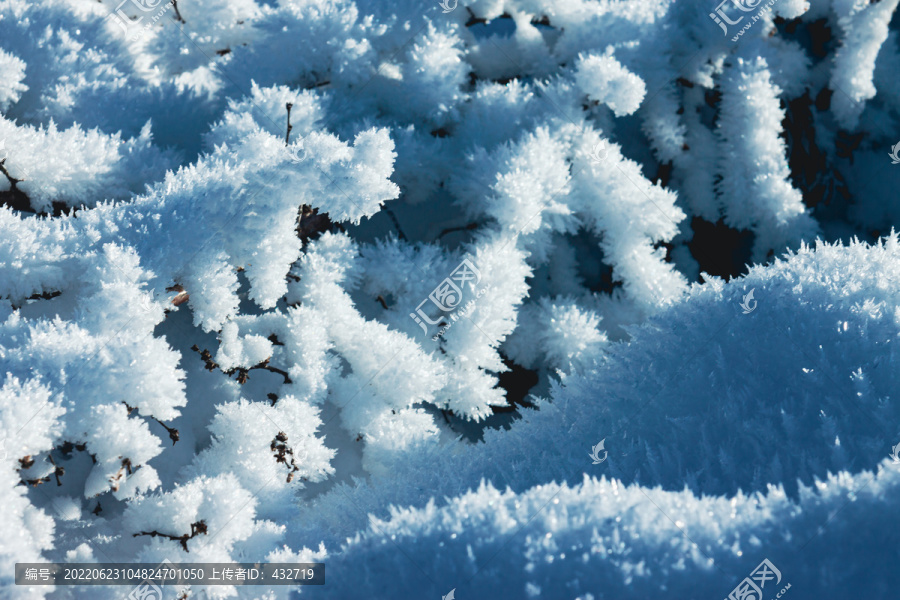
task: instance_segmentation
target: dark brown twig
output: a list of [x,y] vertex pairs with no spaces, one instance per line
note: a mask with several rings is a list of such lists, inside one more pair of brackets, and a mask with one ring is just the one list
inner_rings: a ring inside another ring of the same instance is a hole
[[388,206],[384,205],[381,209],[386,213],[393,223],[396,229],[401,240],[406,240],[408,239],[402,229],[396,216],[392,210]]
[[129,458],[124,458],[122,461],[122,465],[114,477],[110,481],[112,491],[114,492],[118,491],[125,474],[131,475],[133,473],[132,464]]
[[300,206],[298,213],[296,233],[301,240],[304,249],[310,239],[314,239],[324,232],[337,228],[343,231],[342,226],[338,223],[334,223],[329,217],[327,213],[319,214],[318,208],[313,208],[305,204]]
[[[258,364],[250,367],[236,367],[222,372],[228,376],[237,374],[237,382],[242,385],[249,380],[249,370],[260,369],[279,374],[284,378],[284,384],[292,384],[292,380],[287,372],[279,368],[269,365],[270,357]],[[201,351],[198,346],[193,345],[191,349],[199,353],[208,371],[213,371],[221,368],[212,358],[211,353],[205,349]]]
[[11,190],[15,191],[17,184],[23,180],[12,177],[9,173],[5,166],[6,158],[0,160],[0,172],[6,177],[10,184]]
[[61,486],[62,484],[59,477],[65,474],[65,468],[58,466],[52,456],[52,453],[48,453],[48,458],[49,462],[53,465],[54,469],[53,474],[55,476],[58,486]]
[[277,463],[285,464],[289,470],[286,481],[290,483],[294,477],[294,473],[298,472],[299,468],[296,464],[292,448],[287,446],[288,436],[283,432],[279,432],[269,445],[275,456]]
[[180,435],[178,430],[170,427],[155,417],[150,417],[164,428],[167,432],[169,436],[172,441],[173,445],[180,440]]
[[[150,418],[152,419],[162,426],[168,432],[169,436],[173,443],[173,446],[180,439],[180,435],[178,430],[168,426],[157,418],[151,415]],[[122,401],[126,408],[129,415],[138,407],[131,407],[126,401]]]
[[186,24],[186,21],[185,21],[180,13],[179,8],[178,10],[177,0],[172,0],[172,4],[175,11],[175,15],[176,21]]
[[177,292],[176,296],[171,299],[171,303],[176,306],[179,306],[189,300],[189,295],[184,288],[184,287],[179,284],[176,284],[172,286],[165,289],[168,292]]
[[36,487],[42,483],[46,483],[50,481],[49,475],[40,478],[23,480],[23,482],[32,486],[32,487]]
[[464,226],[459,227],[447,228],[442,231],[438,236],[439,238],[449,233],[460,231],[468,231],[476,229],[478,227],[478,223],[473,222]]
[[287,147],[290,143],[289,139],[292,128],[293,128],[290,121],[290,115],[293,104],[291,103],[286,103],[287,115],[287,127],[285,140],[285,144]]
[[181,545],[185,552],[189,552],[187,545],[187,541],[194,538],[197,535],[201,533],[205,535],[207,534],[207,526],[204,520],[199,521],[191,524],[191,533],[178,536],[162,533],[155,530],[147,532],[143,531],[138,533],[133,534],[133,537],[148,535],[152,537],[157,537],[157,536],[180,542]]

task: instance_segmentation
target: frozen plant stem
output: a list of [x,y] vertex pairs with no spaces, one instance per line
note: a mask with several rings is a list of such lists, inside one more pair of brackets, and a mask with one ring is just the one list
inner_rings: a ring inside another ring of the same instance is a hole
[[147,532],[143,531],[138,533],[133,534],[133,537],[143,536],[147,535],[153,537],[163,537],[172,540],[179,541],[185,552],[189,552],[187,545],[187,541],[193,538],[200,533],[207,535],[207,526],[204,519],[199,521],[191,524],[191,533],[178,536],[162,533],[155,530]]
[[285,145],[288,146],[290,143],[289,139],[292,128],[290,121],[290,114],[293,104],[291,103],[286,103],[287,115],[287,124],[285,141]]
[[[255,365],[247,368],[243,367],[236,367],[226,371],[222,370],[225,375],[230,376],[236,373],[238,374],[236,381],[242,385],[247,382],[249,378],[248,374],[250,370],[261,369],[281,375],[284,379],[284,384],[290,384],[292,381],[288,373],[282,369],[269,365],[270,357]],[[220,366],[213,360],[210,352],[205,349],[201,351],[198,346],[194,345],[191,349],[199,353],[208,371],[221,370]]]
[[11,191],[17,191],[17,185],[21,180],[15,178],[11,176],[5,166],[6,159],[2,159],[4,160],[0,160],[0,172],[6,177],[9,182],[11,187]]
[[178,8],[177,1],[178,0],[172,0],[172,4],[175,12],[175,17],[176,21],[186,24],[186,22],[181,15]]
[[270,448],[274,454],[277,463],[284,464],[289,470],[286,480],[287,484],[293,480],[294,474],[299,471],[299,467],[296,465],[293,451],[286,443],[288,439],[287,435],[283,432],[279,432],[270,444]]
[[406,240],[408,239],[401,227],[397,218],[395,214],[391,209],[386,206],[385,205],[382,209],[389,217],[393,223],[398,233],[400,240]]
[[180,436],[179,432],[177,429],[169,427],[164,423],[155,417],[150,417],[155,421],[164,428],[167,432],[169,436],[172,441],[173,445],[180,440]]
[[63,486],[60,480],[60,476],[65,474],[65,469],[57,465],[54,460],[52,456],[52,452],[48,454],[48,458],[49,462],[53,465],[54,469],[53,475],[55,476],[57,482],[57,486]]

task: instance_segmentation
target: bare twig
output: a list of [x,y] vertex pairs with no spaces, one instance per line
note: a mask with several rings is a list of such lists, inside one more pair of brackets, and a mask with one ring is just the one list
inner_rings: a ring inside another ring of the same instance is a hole
[[191,349],[200,354],[201,358],[205,363],[207,370],[212,371],[218,369],[228,376],[237,374],[237,382],[242,385],[249,380],[249,370],[260,369],[279,374],[284,378],[284,383],[288,384],[292,383],[292,380],[287,372],[279,368],[269,365],[271,357],[251,367],[236,367],[225,371],[213,360],[210,352],[205,349],[201,351],[198,346],[193,345]]
[[290,115],[293,104],[291,103],[286,103],[287,115],[287,127],[285,140],[285,144],[287,147],[290,143],[290,139],[289,141],[291,131],[293,127],[292,126],[290,120]]
[[178,7],[177,0],[172,0],[172,4],[175,11],[175,15],[176,21],[186,24],[186,22],[183,18],[179,11]]
[[289,470],[286,481],[290,483],[294,477],[294,473],[298,472],[299,468],[296,464],[292,448],[288,447],[286,443],[289,437],[283,432],[279,432],[269,445],[275,456],[277,463],[285,464]]
[[143,531],[138,533],[133,534],[133,537],[148,535],[152,537],[163,537],[175,541],[179,541],[185,552],[189,552],[187,545],[187,541],[193,538],[200,533],[207,535],[207,526],[204,520],[199,521],[191,524],[191,533],[178,536],[162,533],[155,530],[147,532]]
[[167,432],[174,445],[180,439],[180,435],[178,430],[170,427],[155,417],[150,417],[164,428]]

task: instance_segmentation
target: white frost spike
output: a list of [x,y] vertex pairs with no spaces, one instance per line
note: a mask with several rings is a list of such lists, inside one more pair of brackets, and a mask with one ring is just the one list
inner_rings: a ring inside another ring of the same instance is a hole
[[615,116],[620,117],[634,113],[639,107],[646,93],[646,86],[640,77],[631,72],[610,54],[601,56],[590,54],[586,56],[579,56],[576,66],[576,82],[589,99],[606,105],[614,112]]
[[877,57],[889,33],[888,27],[899,0],[884,0],[876,3],[864,2],[836,1],[832,3],[841,32],[829,88],[835,91],[832,101],[832,109],[842,127],[849,130],[855,129],[868,101],[876,96],[877,91],[873,81]]
[[552,368],[565,371],[578,370],[588,367],[609,342],[599,327],[601,320],[595,311],[583,309],[574,297],[561,297],[554,299],[543,297],[536,303],[527,303],[519,312],[517,329],[506,342],[507,354],[519,364],[528,368],[536,368],[545,363]]
[[719,169],[723,178],[718,190],[724,210],[726,224],[739,229],[751,229],[757,234],[753,250],[754,261],[764,260],[770,249],[779,253],[788,247],[797,247],[803,240],[814,239],[819,227],[805,207],[801,193],[790,183],[790,170],[786,157],[786,145],[780,135],[784,113],[780,106],[780,89],[773,83],[765,58],[737,59],[734,66],[726,70],[722,84],[722,108],[718,131],[721,142]]

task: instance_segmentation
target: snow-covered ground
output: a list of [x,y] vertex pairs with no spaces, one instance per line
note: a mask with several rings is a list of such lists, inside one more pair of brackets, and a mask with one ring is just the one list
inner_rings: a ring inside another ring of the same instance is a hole
[[[894,598],[900,582],[900,354],[900,210],[900,0],[395,0],[0,0],[0,406],[0,599],[188,600],[194,598],[675,599]],[[162,563],[323,563],[316,585],[45,586],[15,579],[15,563]]]

